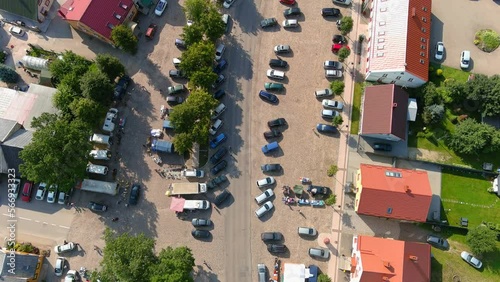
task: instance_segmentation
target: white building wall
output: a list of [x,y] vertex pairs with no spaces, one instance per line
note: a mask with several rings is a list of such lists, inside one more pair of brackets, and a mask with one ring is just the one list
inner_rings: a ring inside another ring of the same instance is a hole
[[426,83],[425,81],[414,75],[404,70],[392,70],[372,71],[367,66],[367,72],[365,80],[377,82],[387,84],[395,84],[399,86],[412,88],[416,88]]
[[363,270],[362,263],[360,255],[360,251],[356,248],[358,248],[358,236],[354,236],[353,238],[352,245],[352,252],[351,257],[355,257],[356,261],[356,266],[355,271],[351,272],[350,275],[350,282],[359,282],[362,276]]

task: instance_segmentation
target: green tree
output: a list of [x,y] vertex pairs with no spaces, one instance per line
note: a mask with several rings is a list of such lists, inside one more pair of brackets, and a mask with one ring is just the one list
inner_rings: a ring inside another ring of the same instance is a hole
[[208,9],[210,2],[203,0],[186,0],[184,3],[184,10],[186,14],[187,19],[194,21],[195,23],[200,22],[201,19]]
[[82,75],[78,75],[78,74],[72,72],[64,76],[64,77],[57,86],[58,89],[61,85],[65,85],[65,86],[70,88],[74,95],[78,97],[82,97],[81,83],[80,81],[83,74]]
[[458,153],[469,155],[477,155],[481,153],[492,152],[496,151],[499,147],[495,147],[495,143],[492,143],[492,139],[496,137],[496,129],[489,125],[478,122],[471,118],[467,118],[456,126],[454,131],[448,140],[448,146],[453,150]]
[[34,118],[32,124],[36,130],[33,134],[32,142],[25,147],[18,155],[24,161],[20,166],[20,171],[23,177],[35,182],[44,182],[50,185],[57,184],[60,190],[67,192],[74,186],[77,180],[82,179],[86,176],[86,168],[88,160],[88,153],[92,147],[88,140],[91,131],[88,124],[78,121],[69,122],[54,114],[43,113],[39,118]]
[[73,88],[72,90],[71,87],[66,84],[62,83],[58,85],[56,94],[53,97],[53,102],[56,108],[57,108],[66,114],[70,113],[70,105],[74,100],[79,98],[74,94]]
[[208,41],[200,41],[190,46],[187,50],[182,53],[181,58],[181,62],[180,67],[189,77],[195,72],[207,67],[210,68],[210,72],[212,72],[211,68],[213,64],[214,60],[215,52],[215,47],[213,43]]
[[338,126],[342,124],[343,123],[343,119],[341,115],[338,115],[334,117],[332,123],[334,126]]
[[124,25],[119,25],[115,27],[114,27],[111,32],[111,38],[113,42],[114,42],[116,46],[131,54],[135,54],[137,52],[138,40],[131,29]]
[[105,108],[94,100],[87,98],[80,98],[74,100],[69,106],[70,110],[71,108],[72,115],[81,120],[82,122],[87,123],[91,126],[94,127],[101,123],[102,119],[106,112],[106,108]]
[[9,67],[4,64],[0,64],[0,81],[2,81],[8,83],[16,83],[19,79],[19,74],[13,69]]
[[168,247],[166,249],[162,249],[158,256],[158,262],[151,269],[152,276],[150,281],[155,282],[189,282],[193,281],[191,274],[192,270],[195,265],[195,260],[190,249],[186,247],[179,247],[175,249]]
[[183,154],[187,152],[191,152],[194,143],[194,136],[191,134],[184,132],[180,133],[176,133],[176,134],[173,139],[173,144],[176,152],[177,152],[182,155]]
[[422,94],[424,102],[424,106],[428,107],[434,104],[442,104],[442,98],[435,84],[431,82],[428,82],[422,91]]
[[453,103],[460,103],[464,102],[467,98],[468,92],[467,94],[465,83],[460,81],[454,80],[448,80],[447,79],[446,84],[447,93]]
[[107,75],[99,71],[90,71],[85,73],[81,79],[81,83],[82,95],[87,98],[91,99],[103,106],[108,106],[112,99],[113,93],[113,86],[110,82]]
[[467,89],[469,93],[469,98],[480,103],[483,116],[496,116],[500,114],[500,76],[496,75],[488,78],[487,76],[478,74],[475,78],[467,83]]
[[81,56],[76,54],[71,51],[67,51],[62,54],[62,58],[57,60],[52,61],[49,66],[49,69],[56,82],[60,82],[66,75],[73,74],[77,77],[81,77],[85,73],[87,72],[92,62]]
[[485,225],[480,225],[475,228],[469,229],[466,237],[466,241],[472,251],[474,255],[480,256],[486,253],[491,252],[496,250],[497,232],[491,229]]
[[445,112],[444,106],[442,105],[433,104],[424,108],[423,119],[424,123],[428,125],[430,124],[434,124],[438,123],[443,119]]
[[192,45],[203,40],[204,33],[203,32],[202,26],[198,24],[194,24],[190,26],[187,26],[187,25],[183,27],[183,33],[181,34],[181,38],[183,39],[185,43],[188,48]]
[[323,274],[319,274],[318,277],[318,282],[331,282],[331,278],[327,275],[322,273]]
[[196,88],[197,87],[207,90],[211,89],[211,87],[216,80],[218,75],[213,72],[211,67],[204,66],[206,67],[202,67],[198,70],[192,73],[190,77],[190,85],[191,85]]
[[342,35],[346,35],[352,31],[353,27],[353,21],[352,17],[348,16],[341,18],[341,21],[339,29],[341,31]]
[[340,62],[344,62],[347,57],[349,57],[350,53],[351,53],[350,49],[346,48],[347,47],[342,47],[338,52],[338,58]]
[[224,34],[226,30],[226,26],[222,20],[220,13],[214,5],[210,5],[207,12],[203,16],[200,23],[203,27],[204,33],[207,39],[213,42],[220,38]]
[[337,95],[342,95],[344,91],[345,85],[344,81],[335,80],[330,83],[330,88],[336,96]]
[[107,75],[111,83],[112,82],[117,78],[115,77],[117,77],[125,73],[125,68],[123,64],[115,57],[109,54],[99,54],[96,56],[95,63],[96,65],[99,70]]

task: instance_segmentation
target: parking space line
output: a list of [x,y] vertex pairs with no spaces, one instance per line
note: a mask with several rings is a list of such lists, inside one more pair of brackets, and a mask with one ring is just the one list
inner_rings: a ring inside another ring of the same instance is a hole
[[[52,223],[42,222],[38,220],[34,220],[29,218],[21,217],[17,217],[17,219],[20,219],[28,221],[32,221],[38,223],[42,223],[44,225],[50,225],[55,227],[59,227],[65,229],[70,229],[70,227],[61,225],[59,225]],[[3,216],[10,217],[10,215],[8,214],[2,214]]]

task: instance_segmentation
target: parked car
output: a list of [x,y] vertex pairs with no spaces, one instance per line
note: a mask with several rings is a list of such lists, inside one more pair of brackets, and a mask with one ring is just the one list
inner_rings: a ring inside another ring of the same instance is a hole
[[166,102],[171,105],[178,105],[184,102],[184,98],[177,96],[167,96],[166,98]]
[[427,236],[427,243],[435,247],[440,249],[447,250],[449,249],[449,244],[447,240],[443,238],[433,235],[432,236],[431,234]]
[[462,252],[461,253],[461,258],[474,267],[474,268],[479,269],[482,267],[482,262],[475,257],[468,253],[469,252],[464,251]]
[[45,183],[39,183],[36,194],[35,199],[38,200],[44,200],[46,194],[47,188],[47,184]]
[[62,191],[60,191],[58,195],[58,198],[57,203],[61,205],[67,204],[66,203],[66,201],[69,196],[69,195]]
[[262,20],[260,24],[261,28],[267,28],[277,25],[277,22],[276,18],[267,18],[263,20]]
[[231,193],[226,189],[224,189],[220,194],[216,196],[213,202],[216,206],[219,206],[231,196]]
[[283,240],[283,236],[282,233],[278,232],[263,232],[265,233],[261,233],[261,240],[265,242],[276,241],[281,241]]
[[265,101],[266,101],[272,104],[277,104],[279,101],[278,97],[275,95],[270,93],[263,90],[262,89],[259,93],[259,97]]
[[225,0],[223,4],[223,7],[227,9],[229,9],[231,6],[236,0]]
[[298,233],[299,235],[304,236],[315,237],[317,234],[317,232],[315,228],[307,227],[298,227]]
[[379,151],[388,151],[388,152],[392,150],[392,146],[390,144],[384,143],[374,143],[373,148],[374,150]]
[[332,125],[322,124],[317,124],[316,127],[317,131],[321,133],[338,133],[338,131],[336,127]]
[[282,168],[280,164],[263,164],[265,165],[261,165],[261,168],[262,172],[266,173],[269,172],[277,172],[282,171]]
[[177,48],[185,49],[187,47],[185,41],[181,39],[177,38],[175,40],[175,46],[179,47]]
[[186,89],[184,85],[182,84],[178,84],[178,85],[167,87],[168,95],[173,95],[181,93],[185,91]]
[[121,100],[126,91],[131,80],[131,78],[127,75],[122,75],[119,79],[117,83],[115,84],[114,93],[114,99],[117,100]]
[[8,193],[12,193],[14,199],[17,199],[18,197],[21,184],[21,180],[17,178],[13,178],[15,179],[9,179],[8,184]]
[[211,174],[214,175],[218,174],[219,173],[227,167],[227,162],[226,160],[222,160],[214,166],[211,170]]
[[346,6],[351,4],[352,0],[333,0],[331,1],[335,4],[346,5]]
[[283,13],[284,17],[292,16],[296,15],[300,15],[301,13],[301,12],[300,8],[296,7],[291,8],[285,9]]
[[214,98],[219,100],[225,95],[225,91],[222,89],[220,89],[216,91],[213,95]]
[[151,23],[146,30],[145,35],[146,39],[151,40],[153,39],[156,33],[157,29],[157,25],[155,24]]
[[268,154],[275,151],[279,149],[279,144],[275,141],[273,142],[272,142],[263,146],[261,149],[264,154]]
[[225,141],[226,141],[227,137],[223,132],[216,137],[210,141],[210,148],[214,149],[216,148]]
[[261,204],[262,203],[273,196],[274,194],[273,190],[271,189],[267,189],[261,194],[256,197],[255,198],[255,202],[256,200],[257,204]]
[[255,211],[256,216],[259,218],[261,217],[268,212],[274,207],[271,201],[268,201],[265,203],[259,208]]
[[207,188],[209,189],[213,189],[227,181],[228,181],[228,179],[225,175],[221,175],[207,182]]
[[284,20],[282,24],[284,28],[295,28],[299,26],[298,21],[295,19],[288,19]]
[[226,60],[225,59],[221,59],[216,65],[213,69],[213,70],[216,74],[220,74],[227,66],[228,64]]
[[321,15],[324,17],[330,16],[335,17],[339,17],[341,14],[340,10],[336,8],[323,8],[321,11]]
[[443,59],[444,51],[444,46],[443,42],[437,42],[435,49],[435,59],[439,61]]
[[336,61],[324,61],[324,65],[323,63],[324,69],[331,69],[338,70],[342,70],[343,67],[341,62]]
[[220,128],[222,127],[223,123],[223,121],[219,119],[217,119],[212,125],[209,130],[210,135],[215,135]]
[[182,62],[180,58],[174,58],[173,57],[172,62],[175,67],[179,67],[181,63]]
[[332,37],[332,42],[338,44],[345,45],[347,43],[347,39],[342,35],[337,34]]
[[201,238],[209,238],[211,234],[210,233],[209,231],[205,230],[194,229],[191,233],[193,237],[198,239]]
[[280,71],[272,69],[268,69],[266,73],[268,78],[274,79],[283,80],[285,76],[285,73],[282,71]]
[[340,110],[340,111],[342,110],[344,105],[343,104],[341,101],[325,99],[323,100],[322,101],[322,106],[327,109],[331,109]]
[[132,205],[136,205],[138,202],[138,198],[139,200],[141,186],[137,183],[134,183],[132,187],[130,192],[129,199],[129,204]]
[[465,50],[461,52],[460,62],[460,66],[462,69],[466,69],[469,68],[470,64],[471,57],[470,52],[471,51]]
[[276,127],[283,126],[287,125],[287,123],[285,119],[283,118],[279,118],[272,120],[268,121],[268,127],[273,128],[271,127]]
[[50,203],[55,203],[58,190],[58,189],[57,185],[51,185],[48,190],[47,198],[47,202]]
[[27,181],[23,186],[23,188],[21,194],[21,200],[25,202],[29,202],[31,201],[31,197],[33,185],[33,183],[29,181]]
[[106,205],[91,201],[90,201],[88,205],[87,206],[90,210],[98,212],[103,212],[107,211],[108,207]]
[[274,48],[275,55],[276,54],[280,54],[287,53],[291,52],[291,49],[289,45],[276,45]]
[[75,244],[72,242],[68,242],[68,243],[61,245],[56,245],[54,248],[54,252],[58,254],[67,252],[71,251],[75,248]]
[[272,67],[286,68],[288,65],[287,61],[283,60],[279,58],[277,59],[270,59],[269,62],[269,66]]
[[282,132],[278,130],[274,129],[270,130],[263,133],[265,139],[267,139],[278,138],[282,136]]
[[65,268],[66,260],[64,257],[58,257],[54,266],[54,272],[55,276],[59,276],[58,277],[62,276],[63,273]]
[[335,117],[340,115],[341,114],[337,111],[333,110],[323,109],[321,112],[321,116],[326,119],[333,119]]
[[334,94],[332,90],[327,88],[328,89],[324,89],[316,90],[315,93],[316,98],[320,98],[327,97],[335,95]]
[[286,252],[286,246],[283,244],[268,244],[267,246],[267,250],[272,253],[282,253]]
[[169,77],[174,78],[186,78],[186,76],[184,72],[180,70],[174,69],[176,70],[170,70],[169,73]]
[[258,265],[257,263],[258,277],[258,282],[267,282],[267,272],[265,264],[259,263]]
[[213,164],[217,163],[219,161],[226,155],[228,151],[227,147],[222,147],[213,154],[210,158],[210,162]]
[[231,18],[229,14],[223,14],[221,17],[222,20],[226,28],[226,34],[229,30],[230,26],[230,20]]
[[267,82],[264,84],[264,88],[269,91],[280,91],[284,89],[284,85],[281,83],[269,82]]
[[12,26],[9,28],[9,32],[14,35],[21,37],[24,36],[25,32],[22,28],[16,26]]
[[167,6],[167,0],[160,0],[156,6],[155,10],[155,14],[158,16],[161,16],[165,10]]
[[341,78],[343,76],[342,71],[338,70],[325,70],[325,77],[330,78]]
[[220,43],[216,48],[215,59],[217,61],[221,60],[222,56],[224,53],[225,49],[226,49],[224,44]]
[[274,185],[276,181],[275,181],[274,177],[270,176],[265,178],[264,178],[257,181],[257,186],[260,188],[268,187],[269,186]]
[[339,43],[334,43],[333,45],[332,43],[331,51],[334,53],[338,53],[340,49],[345,48],[349,50],[350,50],[350,47],[348,45],[338,44]]
[[212,225],[212,221],[209,219],[197,218],[193,218],[191,222],[194,227],[201,227],[210,226]]
[[330,189],[328,187],[315,185],[309,185],[307,191],[307,192],[311,193],[312,196],[323,195],[325,196],[329,194]]
[[293,5],[297,2],[294,0],[279,0],[280,3],[287,5]]
[[309,252],[308,252],[311,257],[316,258],[328,259],[330,255],[329,250],[324,248],[309,248]]
[[212,89],[215,89],[222,85],[222,84],[225,80],[225,76],[223,74],[219,74],[219,75],[216,80],[212,86]]

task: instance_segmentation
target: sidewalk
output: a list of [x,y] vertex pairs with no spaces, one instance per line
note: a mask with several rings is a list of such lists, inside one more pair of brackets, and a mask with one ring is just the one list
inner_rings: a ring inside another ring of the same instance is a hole
[[[364,74],[366,60],[364,59],[362,50],[361,55],[355,54],[355,46],[350,45],[352,52],[346,62],[345,76],[344,83],[345,81],[344,102],[345,106],[342,115],[344,123],[339,129],[340,135],[340,139],[338,159],[337,165],[338,171],[335,177],[335,191],[337,202],[334,208],[332,223],[332,232],[330,238],[330,244],[334,249],[328,265],[328,276],[334,281],[345,281],[339,275],[340,258],[343,256],[350,257],[350,253],[341,254],[341,250],[350,250],[351,242],[342,242],[342,216],[344,208],[344,188],[347,178],[347,174],[349,151],[348,143],[350,132],[350,121],[355,82],[355,78],[362,79],[360,74]],[[351,16],[353,18],[354,26],[353,31],[349,34],[350,42],[357,41],[360,34],[367,34],[368,22],[361,14],[362,0],[354,0],[351,6],[353,10]],[[346,248],[341,248],[344,244]]]

